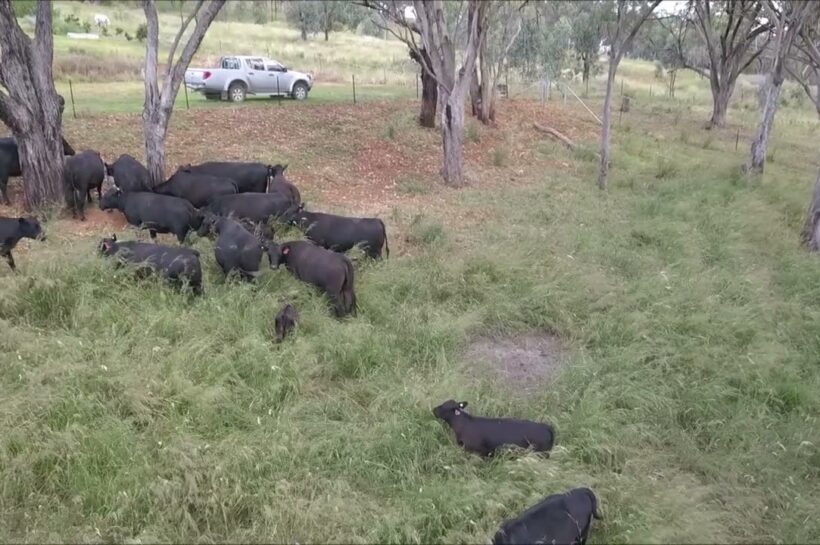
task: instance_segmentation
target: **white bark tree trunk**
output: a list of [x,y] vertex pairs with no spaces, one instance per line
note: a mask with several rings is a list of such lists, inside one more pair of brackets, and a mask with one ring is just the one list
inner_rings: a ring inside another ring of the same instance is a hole
[[612,95],[617,67],[615,64],[614,59],[610,58],[607,83],[604,103],[602,117],[602,126],[600,154],[598,185],[600,189],[605,190],[608,188],[608,177],[610,158],[611,109]]
[[[165,153],[165,141],[176,97],[190,61],[201,43],[208,28],[224,4],[226,0],[211,0],[206,6],[204,0],[198,1],[193,11],[183,23],[177,34],[171,47],[161,87],[158,76],[158,56],[159,28],[156,4],[156,0],[143,0],[143,6],[146,17],[147,29],[144,84],[145,98],[143,113],[143,130],[145,139],[146,163],[152,185],[156,186],[164,181]],[[187,27],[194,18],[197,22],[178,59],[174,62],[175,52]]]
[[820,211],[820,168],[815,182],[812,200],[809,206],[806,220],[801,237],[802,242],[810,252],[817,252],[820,248]]
[[778,106],[778,100],[782,87],[783,79],[777,81],[771,81],[767,82],[767,86],[761,119],[758,125],[755,137],[752,142],[751,147],[751,158],[746,172],[754,174],[762,174],[764,170],[768,146],[769,138]]
[[458,93],[452,93],[447,96],[442,97],[444,106],[441,116],[442,142],[444,155],[443,159],[442,176],[448,184],[454,187],[466,186],[463,174],[463,152],[465,95]]
[[24,207],[28,210],[59,201],[63,199],[63,151],[61,127],[62,107],[53,82],[52,68],[53,52],[52,21],[52,2],[41,0],[37,5],[34,39],[29,38],[18,25],[10,0],[0,0],[0,84],[8,93],[0,92],[0,118],[12,131],[17,142],[21,169],[23,174]]

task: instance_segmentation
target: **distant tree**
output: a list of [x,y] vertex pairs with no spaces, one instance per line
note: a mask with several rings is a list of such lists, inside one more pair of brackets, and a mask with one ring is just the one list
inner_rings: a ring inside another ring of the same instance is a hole
[[473,115],[477,117],[483,124],[488,124],[495,119],[495,109],[496,87],[499,76],[512,46],[515,42],[522,29],[522,17],[520,12],[521,4],[504,0],[485,0],[486,5],[485,27],[482,31],[483,38],[479,48],[479,54],[470,88]]
[[[156,0],[141,0],[147,21],[144,87],[145,95],[143,119],[147,166],[151,179],[152,185],[157,185],[164,180],[165,150],[165,140],[175,100],[186,70],[193,56],[200,45],[208,28],[224,5],[226,0],[210,0],[206,5],[205,0],[198,0],[192,11],[183,22],[175,37],[170,49],[161,84],[158,76],[159,28]],[[195,19],[195,25],[183,47],[182,51],[175,60],[176,51],[190,23]]]
[[19,25],[10,0],[0,0],[0,120],[10,128],[18,144],[20,164],[24,177],[24,206],[28,210],[48,204],[58,202],[62,199],[63,151],[61,127],[62,105],[54,85],[52,69],[53,55],[52,14],[52,1],[42,0],[37,3],[34,35],[33,39],[26,35]]
[[572,5],[576,10],[571,19],[571,34],[572,46],[581,64],[582,79],[588,93],[589,80],[591,72],[598,60],[600,44],[604,34],[604,20],[605,14],[602,8],[606,8],[606,4],[580,3]]
[[746,70],[761,54],[766,48],[770,40],[771,23],[760,20],[762,5],[760,0],[692,0],[695,23],[704,40],[709,58],[709,72],[703,74],[709,77],[713,100],[713,108],[708,128],[725,126],[728,107],[738,76]]
[[285,4],[285,15],[288,22],[296,26],[299,30],[303,41],[308,40],[308,34],[314,34],[322,29],[321,8],[319,0],[293,0]]
[[609,46],[609,59],[607,83],[603,111],[598,184],[600,189],[605,190],[608,186],[608,179],[610,155],[611,102],[615,78],[618,66],[624,55],[629,48],[642,25],[657,7],[662,0],[640,1],[616,0],[613,7],[615,12],[609,12],[606,22],[606,33]]
[[141,23],[136,30],[135,37],[138,41],[143,42],[147,37],[147,26],[145,23]]
[[785,67],[790,76],[798,82],[814,105],[819,119],[820,117],[820,6],[815,4],[814,9],[810,17],[802,27],[790,53],[790,58]]
[[751,156],[747,168],[748,173],[758,174],[763,172],[767,153],[769,137],[777,110],[779,97],[785,77],[785,67],[789,53],[814,5],[804,0],[780,0],[776,3],[772,0],[765,0],[763,5],[767,20],[773,25],[774,39],[771,58],[771,65],[766,75],[765,91],[761,118],[754,138],[751,145]]
[[572,43],[572,21],[575,14],[583,6],[595,7],[591,1],[582,2],[527,2],[521,10],[522,24],[521,32],[510,49],[508,56],[509,66],[518,69],[526,78],[554,78],[559,76],[562,70],[568,66]]

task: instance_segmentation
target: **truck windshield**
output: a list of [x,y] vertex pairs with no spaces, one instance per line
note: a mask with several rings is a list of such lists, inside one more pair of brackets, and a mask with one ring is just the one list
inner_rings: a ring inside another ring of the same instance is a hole
[[235,70],[240,68],[239,60],[235,58],[225,58],[222,60],[222,64],[221,68],[226,69],[231,69]]

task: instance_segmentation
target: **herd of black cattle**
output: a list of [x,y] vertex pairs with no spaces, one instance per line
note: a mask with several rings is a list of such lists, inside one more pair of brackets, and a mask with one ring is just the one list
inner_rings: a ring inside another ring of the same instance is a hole
[[[240,162],[214,162],[180,167],[166,182],[152,188],[147,169],[133,157],[124,154],[111,164],[105,163],[98,152],[90,150],[77,153],[64,141],[66,155],[64,183],[67,203],[75,218],[84,219],[86,201],[92,202],[92,191],[96,190],[101,210],[121,210],[130,225],[147,230],[154,241],[157,233],[171,233],[184,245],[190,231],[215,238],[214,255],[223,272],[249,281],[257,276],[264,253],[273,269],[283,264],[295,277],[320,289],[327,295],[338,318],[357,312],[353,265],[344,252],[356,246],[376,260],[389,251],[384,223],[378,218],[351,218],[305,210],[297,187],[284,176],[287,166]],[[548,496],[518,517],[504,522],[493,539],[494,544],[550,543],[585,543],[593,518],[600,518],[596,496],[589,488],[575,488],[565,493]],[[433,409],[434,415],[452,429],[459,445],[471,452],[487,457],[510,445],[548,454],[554,443],[554,430],[549,424],[506,418],[475,417],[466,411],[467,402],[450,400]],[[118,241],[115,235],[102,239],[99,250],[105,256],[116,256],[118,264],[131,265],[140,276],[153,272],[180,286],[188,285],[196,296],[203,293],[199,252],[186,247],[136,241]],[[45,239],[44,233],[36,218],[0,218],[0,253],[15,271],[11,251],[21,238]],[[21,175],[15,140],[0,138],[0,189],[5,203],[8,177]],[[289,303],[274,318],[277,341],[282,341],[298,320],[297,310]],[[271,223],[275,221],[299,227],[309,239],[276,243]],[[103,183],[110,176],[114,185],[103,194]]]

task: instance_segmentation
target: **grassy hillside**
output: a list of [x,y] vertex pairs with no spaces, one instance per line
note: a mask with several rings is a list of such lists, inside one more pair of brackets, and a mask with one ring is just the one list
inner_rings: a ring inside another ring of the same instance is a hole
[[[385,217],[393,253],[388,261],[356,264],[360,315],[340,322],[329,317],[323,299],[282,271],[266,272],[254,286],[221,279],[208,240],[193,240],[204,258],[206,296],[194,301],[153,280],[139,282],[95,255],[100,235],[117,229],[123,239],[136,236],[99,211],[86,225],[55,218],[46,225],[50,241],[20,245],[17,276],[0,267],[0,384],[4,393],[0,406],[0,541],[92,541],[487,542],[499,523],[547,494],[581,485],[592,486],[601,498],[605,519],[595,526],[591,542],[808,542],[820,535],[815,513],[820,497],[820,371],[817,366],[820,268],[796,243],[816,170],[817,119],[801,109],[780,111],[765,177],[750,185],[737,169],[745,159],[754,114],[739,101],[726,130],[702,131],[709,105],[645,96],[615,126],[612,189],[603,194],[594,187],[596,125],[577,103],[513,101],[500,104],[498,129],[468,126],[466,153],[474,187],[454,192],[438,185],[438,136],[414,126],[414,101],[263,108],[233,107],[176,113],[169,141],[170,165],[222,157],[286,162],[312,208]],[[429,410],[450,397],[468,400],[475,413],[545,419],[557,427],[557,447],[549,459],[515,453],[488,462],[462,452]],[[474,357],[473,342],[514,342],[522,335],[545,337],[560,345],[552,378],[522,385]],[[139,115],[125,113],[66,120],[67,136],[79,146],[100,149],[105,157],[141,152]],[[285,301],[294,301],[303,316],[297,336],[278,347],[271,342],[272,316]],[[533,119],[554,126],[581,144],[574,154],[530,130]],[[645,85],[640,66],[625,65],[626,87]],[[210,134],[238,135],[215,144],[201,137],[206,126]]]
[[[255,54],[269,56],[297,70],[314,72],[318,80],[325,82],[348,82],[354,73],[361,84],[413,85],[416,67],[408,57],[405,46],[399,42],[344,32],[331,33],[329,42],[325,42],[322,36],[311,36],[307,42],[302,41],[297,30],[290,28],[282,20],[264,24],[216,21],[211,26],[192,64],[212,67],[222,54]],[[138,27],[145,19],[142,10],[121,5],[99,6],[78,2],[55,2],[55,27],[60,31],[55,37],[55,76],[62,80],[70,77],[75,81],[90,81],[131,80],[139,78],[144,55],[144,45],[135,39],[126,40],[125,32],[134,38]],[[81,23],[93,23],[95,13],[107,14],[111,22],[108,37],[103,36],[98,40],[80,40],[68,38],[65,31],[70,27],[65,21],[67,17],[76,16]],[[161,62],[168,56],[163,51],[169,47],[180,25],[179,14],[165,12],[160,14]],[[118,27],[124,31],[120,36],[115,33]]]

